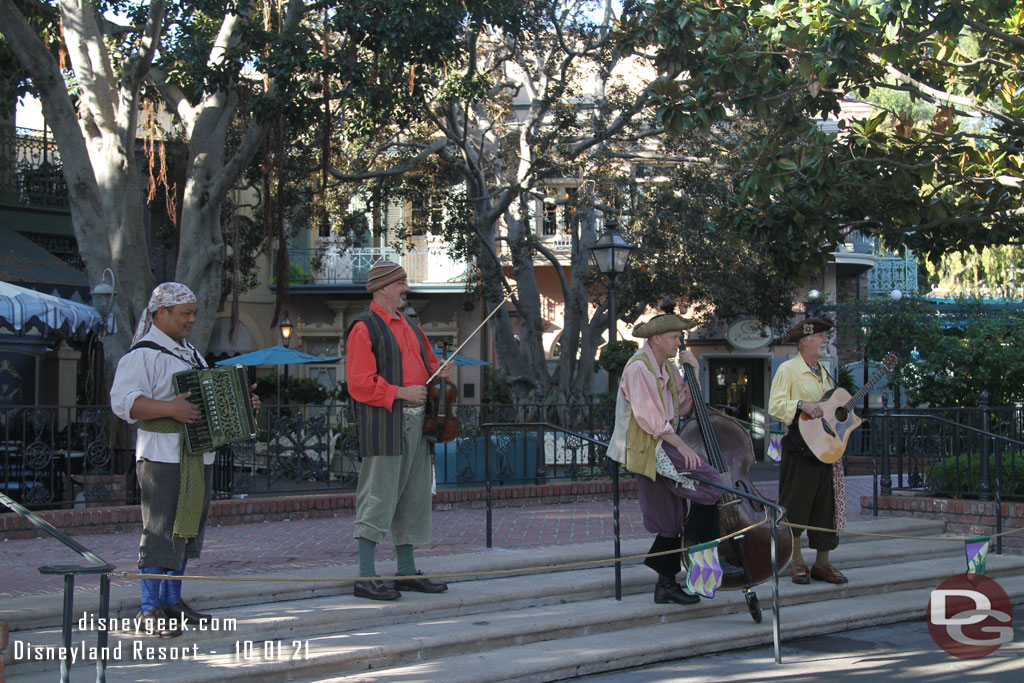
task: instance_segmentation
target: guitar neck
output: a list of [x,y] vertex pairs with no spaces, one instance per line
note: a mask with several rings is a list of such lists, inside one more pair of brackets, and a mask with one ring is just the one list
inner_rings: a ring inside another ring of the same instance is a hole
[[864,397],[889,371],[887,368],[883,367],[872,376],[861,388],[857,393],[853,395],[850,399],[844,406],[848,411],[853,409]]

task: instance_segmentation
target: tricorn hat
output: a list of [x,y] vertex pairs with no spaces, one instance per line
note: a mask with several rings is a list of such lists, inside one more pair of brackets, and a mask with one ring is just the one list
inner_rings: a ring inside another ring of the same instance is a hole
[[834,326],[833,322],[827,319],[821,318],[806,318],[791,329],[787,334],[785,340],[790,343],[795,343],[804,337],[831,330]]
[[654,335],[669,332],[676,331],[681,332],[693,328],[696,324],[696,322],[675,314],[663,314],[654,317],[646,322],[636,326],[632,332],[633,336],[637,338],[648,338]]

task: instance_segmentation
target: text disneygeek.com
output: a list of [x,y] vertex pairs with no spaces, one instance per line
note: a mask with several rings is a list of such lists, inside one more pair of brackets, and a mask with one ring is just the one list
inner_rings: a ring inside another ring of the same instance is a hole
[[155,644],[150,639],[138,640],[134,636],[148,636],[163,629],[180,630],[183,634],[178,637],[185,641],[188,632],[231,632],[237,630],[237,619],[213,619],[195,623],[184,617],[180,619],[145,620],[140,618],[99,618],[84,612],[77,624],[78,632],[107,630],[125,639],[112,645],[100,647],[83,639],[69,647],[39,644],[12,638],[9,652],[13,662],[51,660],[78,662],[105,660],[110,661],[156,661],[181,660],[210,655],[227,655],[238,661],[271,661],[309,659],[309,641],[301,640],[286,641],[276,640],[257,641],[243,640],[210,642],[201,648],[199,643]]

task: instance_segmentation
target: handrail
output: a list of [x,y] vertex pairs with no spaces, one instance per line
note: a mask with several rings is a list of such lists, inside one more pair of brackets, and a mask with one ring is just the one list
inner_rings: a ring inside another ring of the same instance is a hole
[[1009,442],[1017,445],[1024,446],[1024,441],[998,434],[935,415],[928,413],[893,413],[878,411],[871,414],[871,418],[880,417],[930,419],[957,427],[980,434],[984,436]]
[[[712,482],[697,475],[687,474],[687,477],[760,504],[776,513],[769,519],[772,541],[771,545],[773,637],[776,664],[781,664],[780,641],[780,623],[778,573],[778,559],[776,555],[776,535],[779,524],[787,512],[784,506],[748,492],[742,491],[721,483]],[[599,446],[608,447],[608,443],[579,432],[546,422],[528,422],[524,423],[484,423],[479,426],[488,434],[492,428],[549,429],[573,436]],[[613,484],[613,526],[615,538],[615,560],[621,559],[619,503],[618,463],[613,461],[614,465],[612,472]],[[492,547],[491,527],[492,517],[491,474],[491,461],[490,439],[486,438],[485,443],[486,456],[485,461],[486,478],[485,483],[487,519],[487,548]],[[621,562],[615,561],[616,600],[621,600]],[[543,450],[543,444],[539,443],[538,448]]]
[[[988,501],[988,438],[1019,446],[1024,446],[1024,441],[999,434],[929,413],[901,413],[880,411],[872,414],[872,418],[879,417],[885,419],[893,418],[922,420],[931,420],[982,436],[984,439],[980,456],[982,460],[982,479],[978,493],[980,501]],[[1002,507],[1001,503],[1002,485],[1001,453],[997,448],[996,455],[995,527],[996,541],[995,550],[998,555],[1002,553]],[[874,477],[882,478],[882,489],[883,495],[892,490],[889,455],[887,449],[882,462],[882,473],[878,475],[876,466]],[[878,484],[876,480],[873,487],[873,512],[876,517],[878,513]],[[899,468],[902,473],[902,453],[898,449]]]
[[[44,574],[59,574],[64,576],[62,634],[65,653],[70,653],[73,618],[74,580],[75,574],[100,574],[100,591],[99,616],[104,627],[97,631],[96,679],[98,683],[104,683],[105,677],[106,659],[105,655],[108,639],[107,627],[109,612],[109,574],[116,567],[101,558],[92,551],[75,541],[51,524],[0,491],[0,502],[90,562],[92,566],[57,565],[38,567],[39,571]],[[61,683],[67,683],[70,679],[70,666],[66,655],[61,661]]]

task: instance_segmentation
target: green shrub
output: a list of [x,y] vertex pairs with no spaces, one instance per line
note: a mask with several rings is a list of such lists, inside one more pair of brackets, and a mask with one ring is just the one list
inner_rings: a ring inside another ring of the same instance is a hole
[[[290,284],[305,285],[314,284],[314,278],[297,263],[290,262],[288,278]],[[276,283],[276,275],[270,278],[270,284],[273,285]]]
[[[981,465],[979,453],[966,453],[955,457],[947,456],[925,467],[925,481],[928,488],[938,492],[963,495],[977,494],[981,479],[980,473]],[[1003,452],[1002,457],[1002,495],[1024,494],[1024,453]],[[989,455],[990,479],[990,489],[993,494],[996,489],[996,458],[994,453]],[[958,471],[960,492],[958,491]]]
[[629,360],[636,352],[639,347],[638,343],[630,340],[616,340],[616,341],[606,344],[596,364],[598,368],[609,372],[613,372],[620,377],[626,364]]
[[[280,375],[281,387],[280,396],[282,403],[290,401],[301,405],[325,403],[331,397],[332,393],[329,389],[313,378],[297,378],[289,377],[287,382]],[[278,395],[277,390],[278,375],[270,375],[257,379],[255,392],[262,401],[271,404],[275,403]]]

